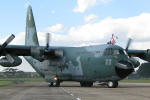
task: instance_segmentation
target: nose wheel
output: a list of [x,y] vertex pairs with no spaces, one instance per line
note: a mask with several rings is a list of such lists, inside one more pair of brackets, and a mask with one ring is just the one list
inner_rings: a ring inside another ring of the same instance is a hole
[[54,87],[59,87],[60,85],[60,81],[58,80],[59,81],[54,81],[53,84]]
[[107,87],[110,88],[117,88],[118,86],[118,81],[108,81],[107,83]]
[[54,81],[49,83],[48,87],[49,86],[50,87],[59,87],[60,85],[60,81],[57,75],[55,78],[54,76]]
[[51,82],[47,85],[50,87],[59,87],[60,85],[60,81],[53,81],[55,82]]

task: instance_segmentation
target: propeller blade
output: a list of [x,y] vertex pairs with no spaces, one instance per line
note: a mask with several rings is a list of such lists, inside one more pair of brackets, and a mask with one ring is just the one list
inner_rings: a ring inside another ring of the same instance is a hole
[[15,37],[12,33],[11,37],[10,35],[9,38],[2,44],[1,49],[6,47]]
[[50,48],[49,47],[50,37],[50,33],[47,33],[46,36],[46,49]]
[[9,54],[6,54],[6,56],[7,60],[11,63],[14,63],[15,61],[13,57]]
[[130,47],[132,40],[130,37],[127,43],[126,49],[124,50],[128,51],[129,46]]

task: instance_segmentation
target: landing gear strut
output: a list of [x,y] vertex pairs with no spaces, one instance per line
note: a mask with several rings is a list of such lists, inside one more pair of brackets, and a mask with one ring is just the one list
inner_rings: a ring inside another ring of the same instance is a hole
[[107,87],[110,88],[117,88],[118,86],[118,81],[108,81],[107,83]]
[[80,82],[81,87],[92,87],[93,86],[93,82]]

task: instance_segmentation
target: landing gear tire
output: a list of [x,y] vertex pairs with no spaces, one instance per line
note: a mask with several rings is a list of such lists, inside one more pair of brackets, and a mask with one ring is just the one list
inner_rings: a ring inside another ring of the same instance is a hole
[[92,87],[93,86],[93,82],[80,82],[80,86],[83,87]]
[[53,81],[55,82],[51,82],[47,85],[50,87],[59,87],[60,85],[60,81]]
[[54,86],[53,85],[53,82],[51,82],[47,85],[50,87]]
[[60,81],[56,81],[54,82],[53,83],[54,88],[55,87],[59,87],[60,85]]
[[107,87],[110,88],[117,88],[118,86],[118,81],[108,81],[107,83]]

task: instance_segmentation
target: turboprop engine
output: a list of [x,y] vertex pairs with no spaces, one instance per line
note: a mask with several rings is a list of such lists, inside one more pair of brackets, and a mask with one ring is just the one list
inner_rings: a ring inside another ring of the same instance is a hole
[[16,56],[12,57],[12,59],[14,60],[10,61],[5,57],[1,58],[0,61],[0,65],[4,67],[14,67],[18,66],[22,63],[22,59]]
[[150,62],[150,49],[147,49],[144,54],[141,58],[142,59],[147,61]]
[[134,68],[138,68],[136,67],[140,66],[140,63],[136,58],[132,57],[131,56],[130,60],[134,66]]
[[63,50],[59,49],[50,48],[49,44],[50,40],[50,35],[48,32],[46,35],[46,47],[41,49],[42,48],[36,47],[32,47],[30,51],[31,52],[31,56],[35,59],[40,61],[41,62],[45,60],[45,59],[56,58],[62,58],[64,54]]
[[0,65],[4,67],[15,67],[21,64],[22,62],[22,60],[17,56],[11,55],[4,50],[9,43],[16,37],[12,34],[1,46],[0,49],[0,55],[2,53],[6,54],[4,56],[6,57],[2,57],[0,60]]

